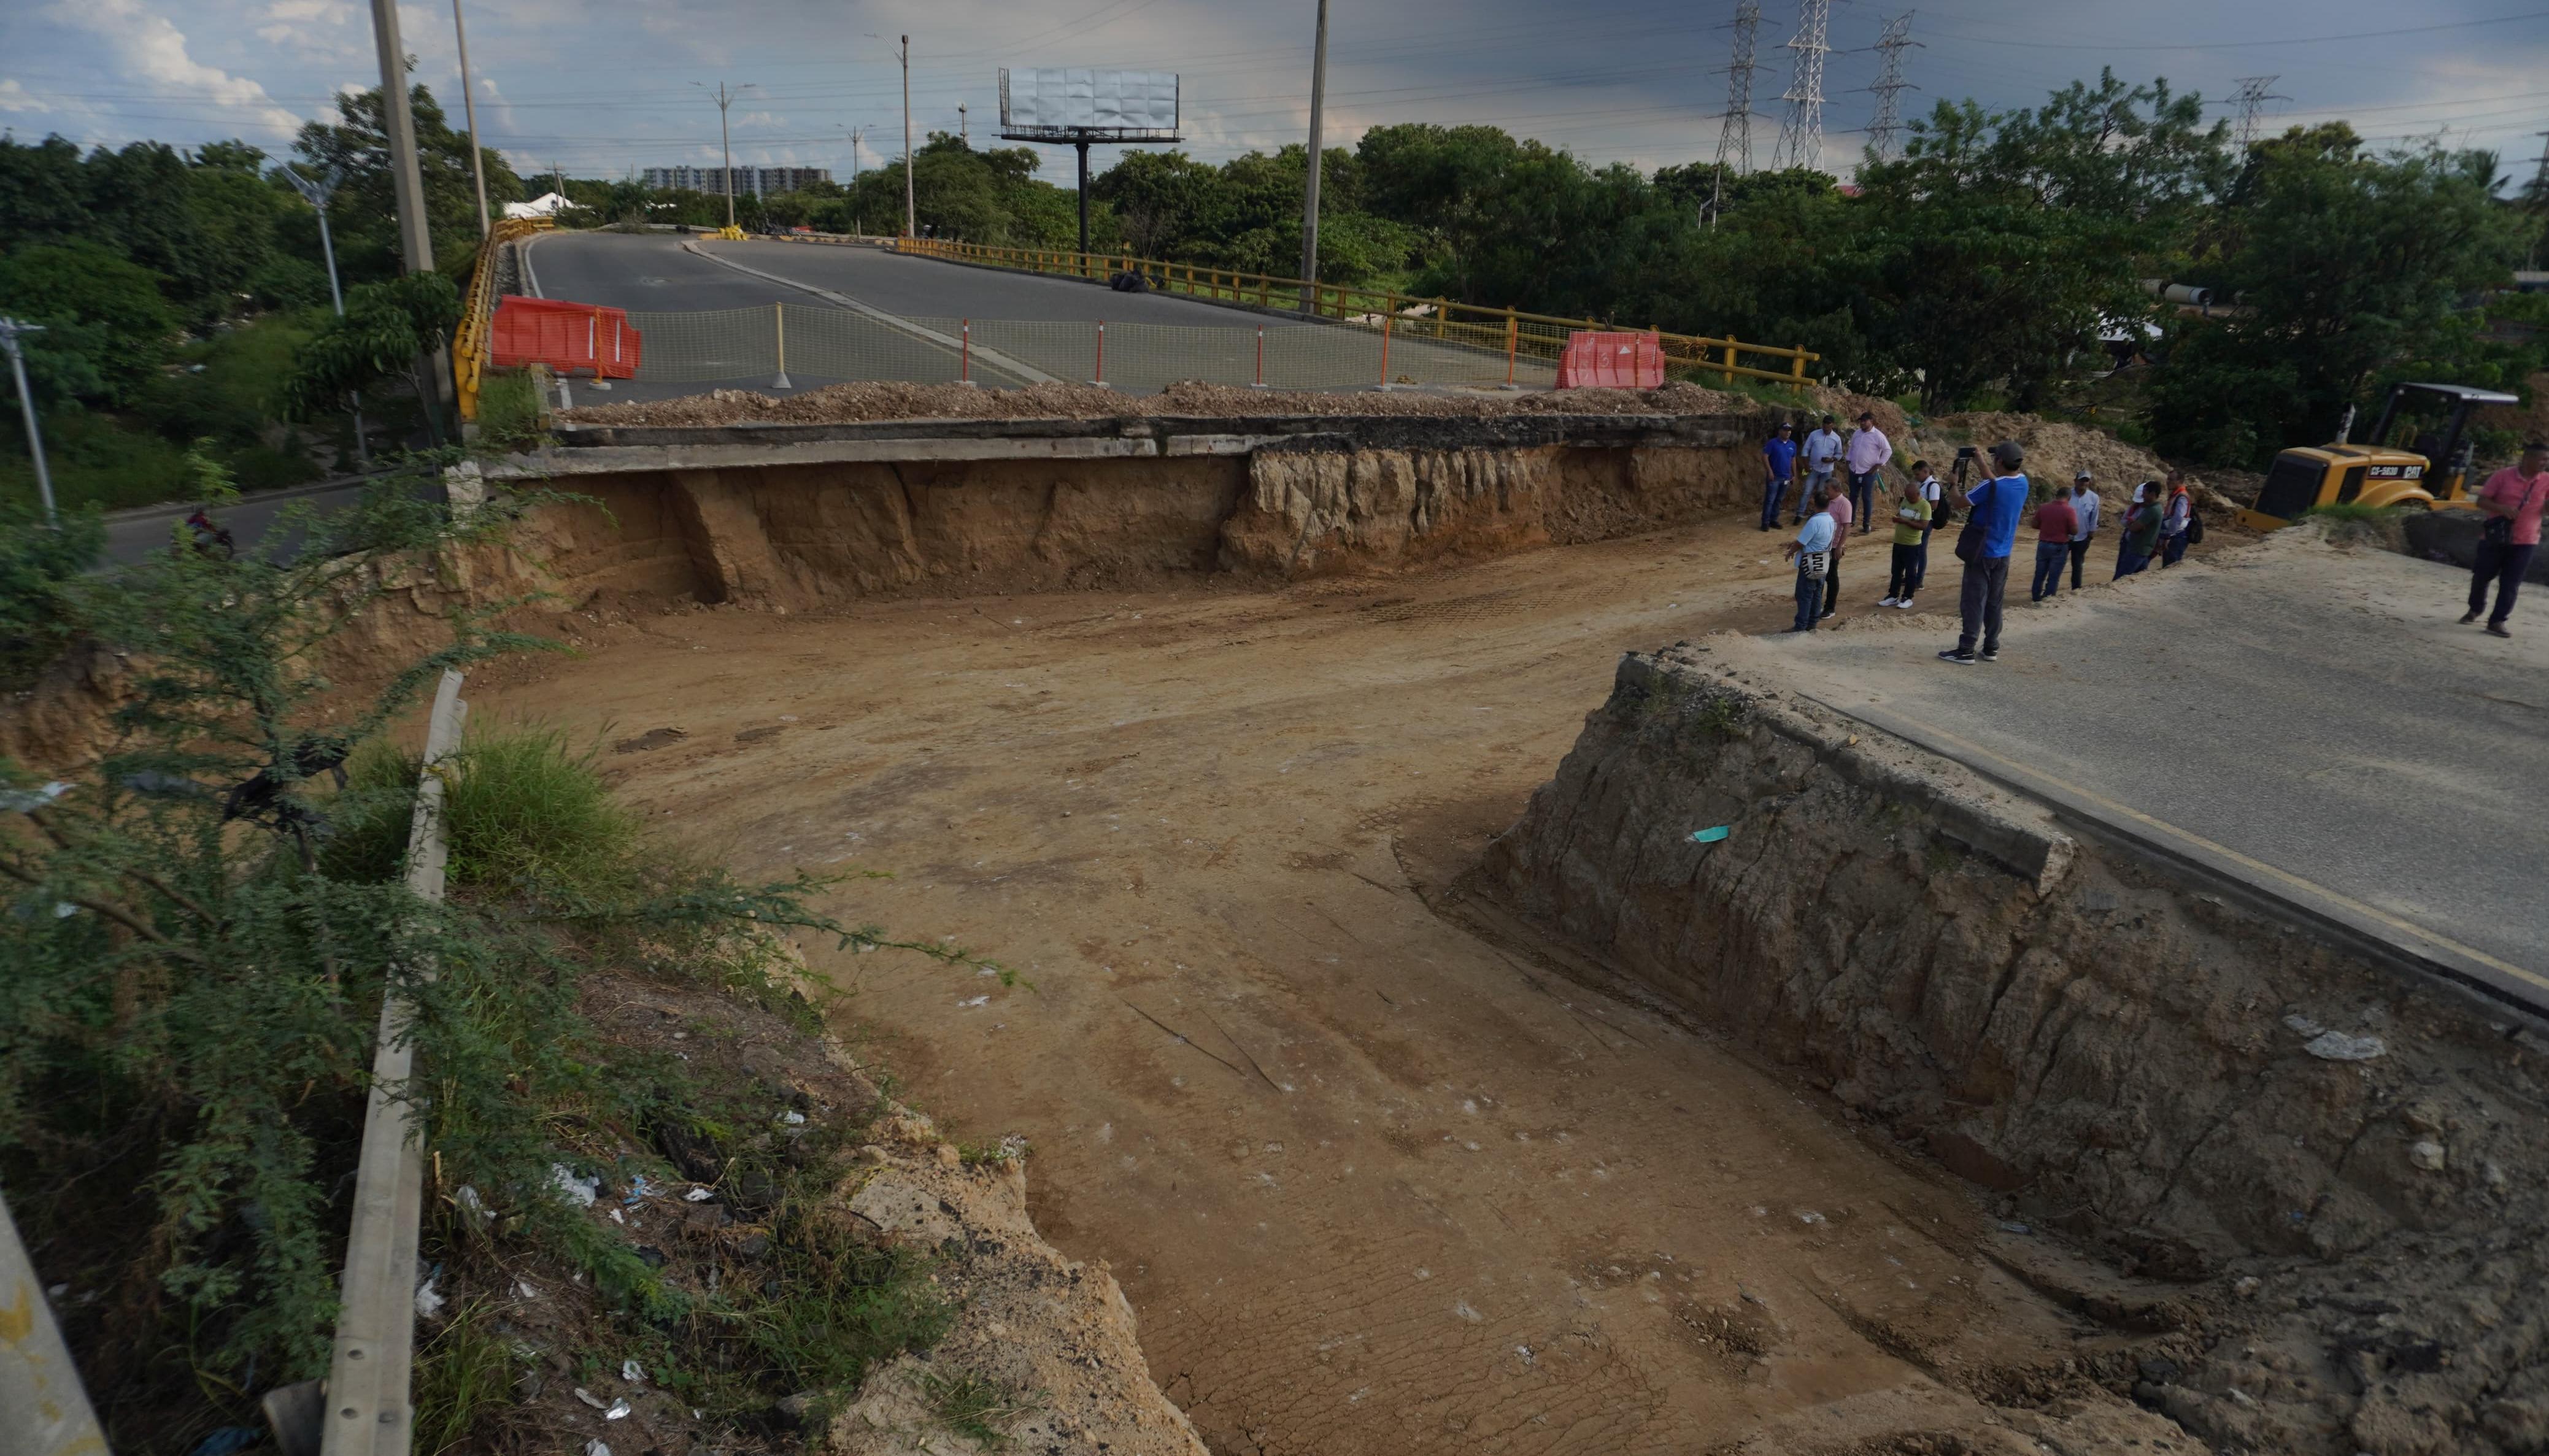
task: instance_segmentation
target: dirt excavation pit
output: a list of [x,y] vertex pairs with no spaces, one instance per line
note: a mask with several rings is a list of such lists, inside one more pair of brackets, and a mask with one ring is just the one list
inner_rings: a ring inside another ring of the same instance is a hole
[[833,908],[905,935],[945,936],[1016,969],[1024,985],[811,953],[815,970],[855,994],[839,1013],[909,1099],[970,1142],[1026,1136],[1030,1213],[1067,1257],[1105,1261],[1133,1305],[1151,1374],[1215,1452],[2193,1452],[2209,1443],[2129,1395],[2144,1373],[2196,1368],[2207,1336],[2202,1291],[2104,1263],[1943,1170],[1874,1113],[1634,984],[1606,994],[1578,943],[1491,910],[1473,873],[1576,740],[1624,649],[1780,623],[1788,579],[1749,525],[1718,524],[1518,554],[1456,569],[1252,588],[1209,576],[1147,590],[892,599],[803,612],[593,605],[569,618],[588,656],[500,667],[472,686],[481,714],[540,716],[601,737],[625,794],[745,872],[890,872],[844,883]]

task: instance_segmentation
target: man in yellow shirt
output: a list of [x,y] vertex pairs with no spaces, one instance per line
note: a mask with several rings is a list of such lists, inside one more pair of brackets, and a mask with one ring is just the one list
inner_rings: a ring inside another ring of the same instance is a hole
[[1921,553],[1933,516],[1934,504],[1927,497],[1928,462],[1915,462],[1893,513],[1894,530],[1888,594],[1878,605],[1912,609],[1918,586]]

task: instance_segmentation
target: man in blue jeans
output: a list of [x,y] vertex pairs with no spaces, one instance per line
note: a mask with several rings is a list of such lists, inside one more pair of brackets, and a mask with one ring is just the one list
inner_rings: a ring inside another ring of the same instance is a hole
[[2030,484],[2021,470],[2025,452],[2014,440],[2003,440],[1989,450],[1996,474],[1969,490],[1955,495],[1956,503],[1968,512],[1969,528],[1979,532],[1978,550],[1965,564],[1960,593],[1961,632],[1955,647],[1936,654],[1941,660],[1958,665],[1997,662],[2003,615],[2003,601],[2018,521],[2030,493]]
[[1795,540],[1785,546],[1783,555],[1796,565],[1795,596],[1798,610],[1791,632],[1813,631],[1824,612],[1826,577],[1809,574],[1811,559],[1821,552],[1827,575],[1830,569],[1832,548],[1836,545],[1837,526],[1827,508],[1830,498],[1829,487],[1814,490],[1803,507],[1814,512],[1805,519]]
[[1761,447],[1765,462],[1764,493],[1759,530],[1766,531],[1773,528],[1791,480],[1797,452],[1790,425],[1783,420]]

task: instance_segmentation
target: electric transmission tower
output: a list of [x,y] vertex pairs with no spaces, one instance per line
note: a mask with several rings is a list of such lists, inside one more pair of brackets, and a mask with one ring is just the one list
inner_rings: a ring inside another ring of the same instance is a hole
[[1820,164],[1824,99],[1823,82],[1831,0],[1801,0],[1798,32],[1784,46],[1795,54],[1791,84],[1780,98],[1788,104],[1773,161],[1775,167],[1814,167]]
[[1869,148],[1879,161],[1890,158],[1902,128],[1898,93],[1917,88],[1902,78],[1903,51],[1923,45],[1909,40],[1909,29],[1914,13],[1909,11],[1886,22],[1875,47],[1882,57],[1879,77],[1869,89],[1877,96],[1876,109],[1868,136]]
[[1716,155],[1716,165],[1721,177],[1731,164],[1738,176],[1748,173],[1752,156],[1749,123],[1753,114],[1750,104],[1753,75],[1759,68],[1755,53],[1762,10],[1756,0],[1740,0],[1733,25],[1733,61],[1726,69],[1729,76],[1728,100]]
[[2236,79],[2237,90],[2232,103],[2238,113],[2234,129],[2237,147],[2243,154],[2256,139],[2265,102],[2291,99],[2269,93],[2269,89],[2280,76],[2268,75]]

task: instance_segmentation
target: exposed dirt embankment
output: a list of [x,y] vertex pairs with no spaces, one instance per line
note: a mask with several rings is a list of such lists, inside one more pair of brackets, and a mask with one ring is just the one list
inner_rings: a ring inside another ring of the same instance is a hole
[[1134,586],[1214,573],[1279,580],[1429,566],[1542,545],[1595,540],[1698,520],[1752,488],[1742,452],[1732,449],[1525,447],[1326,449],[1282,447],[1250,454],[1072,460],[858,461],[667,470],[572,480],[599,504],[551,511],[535,554],[567,600],[614,591],[800,610],[899,593],[968,594]]
[[[1965,774],[1715,667],[1709,647],[1630,657],[1558,773],[1488,854],[1483,878],[1508,904],[1586,948],[1631,984],[1789,1064],[1965,1176],[2005,1193],[2005,1216],[2064,1231],[2136,1272],[2186,1282],[2184,1363],[2143,1361],[2135,1396],[2218,1443],[2298,1452],[2536,1452],[2549,1448],[2548,1203],[2549,1100],[2539,1076],[2548,1042],[2446,993],[2343,955],[2135,861],[2073,840],[2044,814]],[[1713,845],[1691,835],[1722,824],[1732,832]]]

